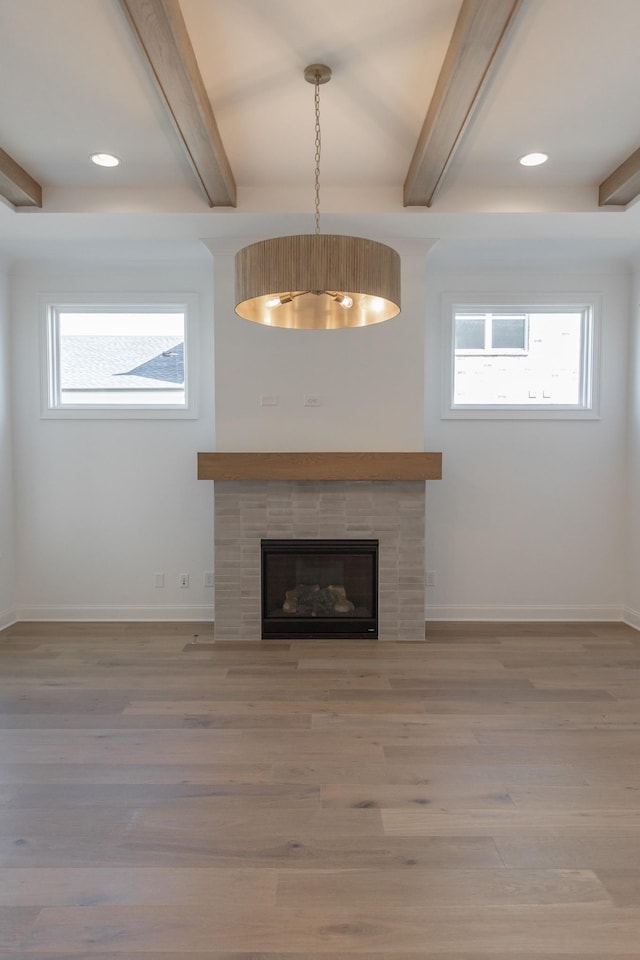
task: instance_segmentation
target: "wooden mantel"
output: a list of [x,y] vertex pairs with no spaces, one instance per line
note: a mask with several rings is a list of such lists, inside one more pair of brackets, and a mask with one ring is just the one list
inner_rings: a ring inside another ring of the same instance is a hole
[[442,454],[438,452],[314,452],[214,453],[200,452],[198,456],[198,479],[209,480],[283,481],[288,480],[367,480],[371,481],[440,479],[442,475]]

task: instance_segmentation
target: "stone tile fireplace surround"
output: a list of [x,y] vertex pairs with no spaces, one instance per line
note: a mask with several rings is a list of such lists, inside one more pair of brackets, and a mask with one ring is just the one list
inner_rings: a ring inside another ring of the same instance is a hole
[[[355,468],[326,470],[328,454],[298,455],[313,466],[301,472],[310,479],[282,479],[280,475],[300,475],[300,469],[263,470],[264,479],[254,479],[255,470],[238,469],[237,459],[231,471],[210,458],[233,458],[233,454],[199,454],[199,478],[214,479],[215,522],[215,638],[230,640],[261,640],[261,602],[260,547],[262,539],[330,539],[334,538],[377,539],[379,543],[379,639],[424,640],[425,568],[425,479],[440,477],[440,454],[361,454],[352,456],[368,457],[368,468]],[[393,470],[380,469],[380,457],[395,457]],[[397,470],[397,458],[433,458],[404,461],[412,468]],[[336,479],[341,473],[367,477],[363,479]],[[287,457],[283,454],[264,454],[265,458]],[[237,454],[236,458],[261,455]],[[338,458],[353,455],[337,454]]]

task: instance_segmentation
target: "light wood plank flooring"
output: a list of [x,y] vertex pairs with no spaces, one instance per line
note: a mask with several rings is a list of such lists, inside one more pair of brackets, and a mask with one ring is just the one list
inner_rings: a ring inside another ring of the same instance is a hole
[[617,624],[514,625],[466,624],[432,626],[426,643],[315,641],[217,644],[200,625],[21,624],[0,633],[0,959],[7,960],[272,960],[619,960],[640,957],[640,633]]

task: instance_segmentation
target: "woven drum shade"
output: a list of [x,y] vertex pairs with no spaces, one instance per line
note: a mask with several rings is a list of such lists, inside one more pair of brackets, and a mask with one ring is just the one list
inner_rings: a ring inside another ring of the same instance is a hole
[[[385,245],[368,239],[330,234],[312,234],[273,238],[250,245],[239,251],[235,258],[236,313],[243,318],[268,326],[292,329],[336,329],[366,326],[392,318],[400,312],[400,257],[396,251]],[[352,299],[352,305],[344,307],[339,300]],[[274,304],[281,297],[283,302]]]

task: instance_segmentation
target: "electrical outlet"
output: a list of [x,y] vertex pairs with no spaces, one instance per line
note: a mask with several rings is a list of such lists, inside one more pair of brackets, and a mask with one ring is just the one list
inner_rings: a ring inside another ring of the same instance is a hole
[[426,586],[431,587],[436,586],[436,576],[435,571],[426,571]]
[[279,395],[272,395],[264,394],[260,396],[260,406],[274,406],[279,404]]
[[203,586],[206,588],[212,588],[214,585],[214,575],[213,571],[205,571],[203,574]]
[[304,406],[311,407],[319,407],[321,404],[321,399],[319,395],[314,394],[304,395]]
[[164,588],[165,584],[165,577],[164,573],[159,572],[154,574],[154,588]]
[[179,577],[179,588],[189,588],[189,574],[181,574]]

